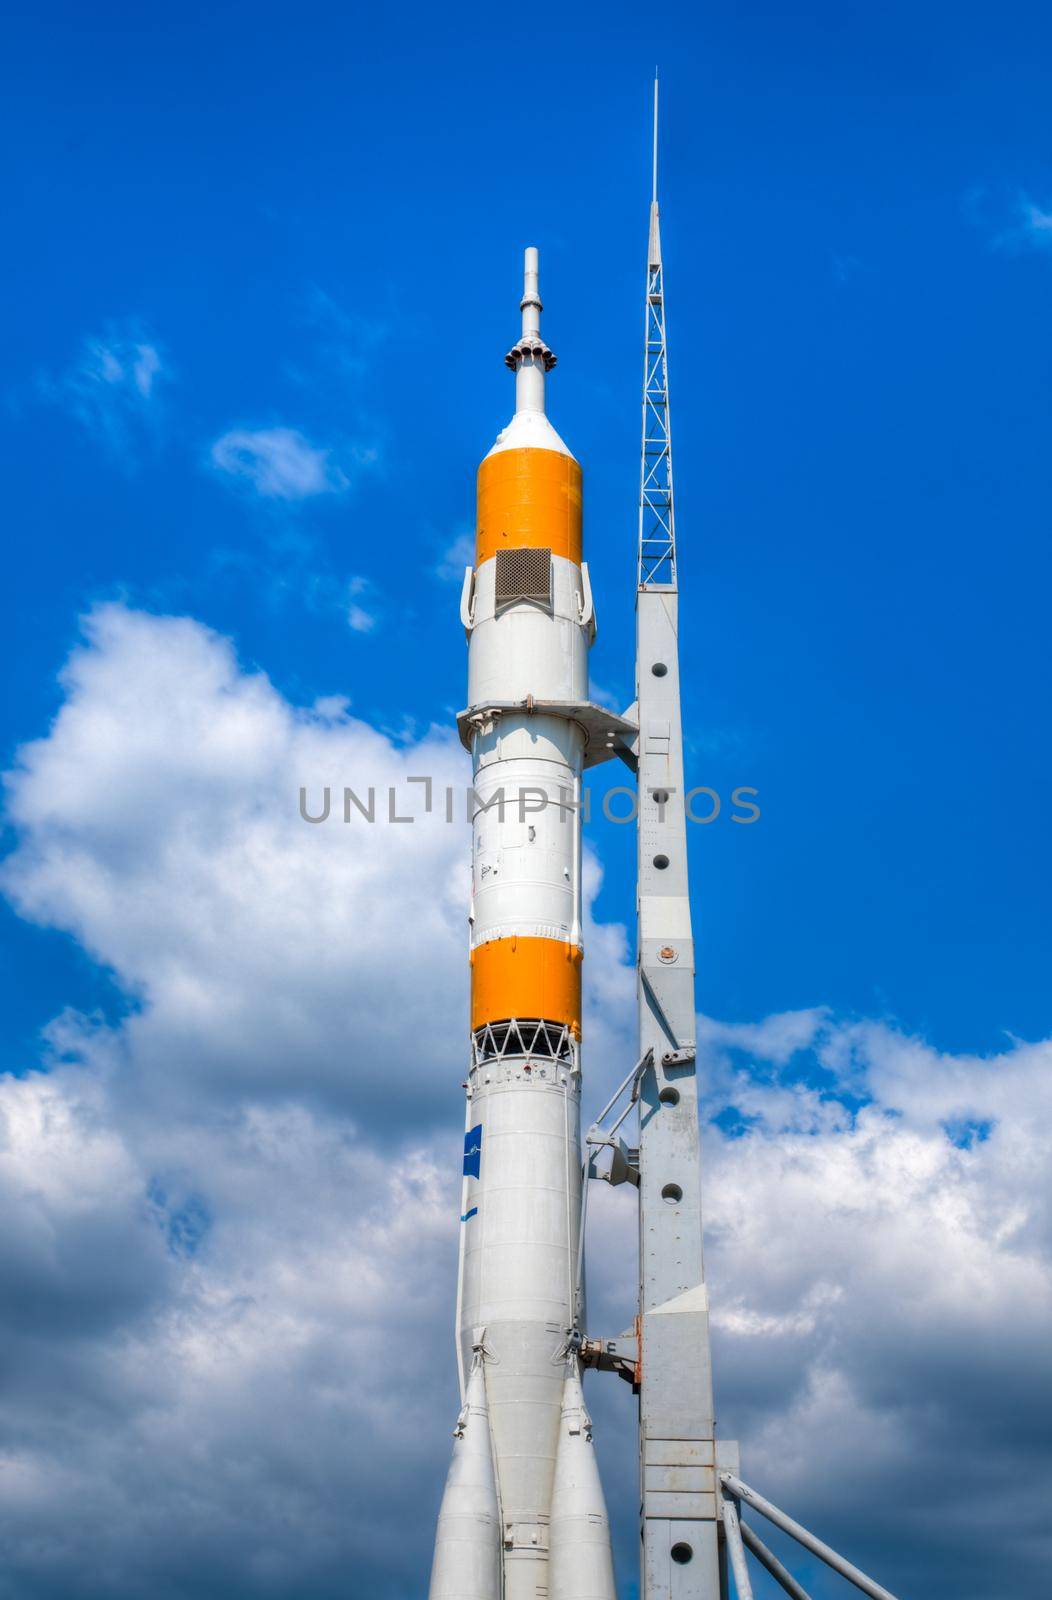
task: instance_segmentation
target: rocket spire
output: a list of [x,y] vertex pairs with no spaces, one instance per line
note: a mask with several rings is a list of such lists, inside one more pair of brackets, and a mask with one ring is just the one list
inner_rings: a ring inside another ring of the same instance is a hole
[[505,362],[516,374],[516,414],[526,411],[545,413],[544,375],[556,365],[556,357],[540,336],[540,314],[543,309],[539,291],[539,254],[536,247],[526,247],[524,261],[524,289],[520,307],[522,315],[521,338],[505,356]]
[[524,291],[520,306],[522,314],[522,334],[524,338],[532,334],[539,336],[540,330],[540,313],[543,308],[539,290],[539,253],[536,247],[527,247],[524,254]]

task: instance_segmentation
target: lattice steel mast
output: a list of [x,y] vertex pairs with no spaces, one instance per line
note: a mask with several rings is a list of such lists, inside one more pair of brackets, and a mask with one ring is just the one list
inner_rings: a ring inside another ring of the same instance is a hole
[[[639,1395],[642,1600],[728,1600],[732,1583],[737,1600],[753,1600],[746,1549],[793,1600],[810,1600],[806,1592],[740,1516],[744,1506],[758,1512],[874,1600],[895,1598],[740,1479],[737,1444],[715,1439],[707,1294],[703,1268],[694,994],[695,971],[689,899],[678,641],[678,580],[662,256],[657,188],[658,85],[654,82],[653,176],[647,263],[638,549],[636,704],[625,715],[638,737],[619,751],[638,774],[638,910],[637,971],[639,1062],[588,1132],[586,1175],[637,1184],[639,1192],[639,1314],[635,1327],[614,1340],[584,1340],[583,1358],[631,1379]],[[639,1109],[638,1146],[630,1149],[618,1135],[633,1107]],[[608,1170],[598,1171],[595,1159],[604,1147],[611,1151]],[[603,1125],[627,1096],[612,1125]]]
[[647,257],[637,605],[638,815],[638,1000],[640,1060],[646,1063],[640,1083],[639,1180],[640,1324],[639,1420],[642,1523],[642,1593],[647,1600],[721,1600],[714,1427],[707,1299],[703,1263],[695,1044],[694,957],[689,901],[678,642],[678,586],[663,273],[657,188],[657,82],[655,78],[653,176]]
[[654,99],[653,176],[648,255],[644,345],[643,405],[639,529],[638,582],[641,590],[656,584],[675,589],[677,582],[674,503],[663,279],[657,182],[658,86],[655,78]]

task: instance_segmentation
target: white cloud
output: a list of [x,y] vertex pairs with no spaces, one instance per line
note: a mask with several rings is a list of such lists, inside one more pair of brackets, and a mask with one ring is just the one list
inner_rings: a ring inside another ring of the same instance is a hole
[[840,287],[855,279],[865,269],[865,265],[859,258],[847,253],[834,253],[831,258],[832,271],[834,280]]
[[618,714],[622,713],[630,702],[629,698],[610,689],[593,677],[589,684],[589,696],[592,701]]
[[[371,359],[375,360],[377,347],[386,341],[390,331],[387,323],[375,317],[367,317],[356,311],[349,311],[317,284],[308,286],[301,303],[301,318],[315,336],[313,348],[314,359],[319,366],[356,391],[360,389],[360,380]],[[317,388],[318,376],[294,369],[292,377]]]
[[349,581],[347,591],[348,600],[347,617],[348,624],[353,631],[364,634],[371,633],[376,628],[379,619],[375,612],[368,609],[362,602],[362,598],[369,593],[372,587],[368,580],[361,576],[354,576]]
[[229,431],[216,441],[211,448],[211,458],[217,469],[234,477],[247,480],[262,497],[296,501],[326,493],[341,492],[349,486],[349,480],[328,449],[315,446],[299,431],[284,426],[256,430],[238,429]]
[[[63,677],[64,703],[47,736],[23,749],[7,794],[17,844],[4,869],[5,889],[22,915],[67,931],[112,972],[132,1009],[112,1021],[66,1012],[47,1031],[47,1072],[0,1078],[0,1321],[8,1380],[0,1405],[0,1507],[7,1553],[3,1600],[89,1600],[103,1571],[109,1600],[161,1591],[172,1600],[345,1595],[347,1583],[382,1600],[423,1590],[453,1406],[452,1308],[460,1083],[463,1073],[467,825],[448,826],[406,778],[428,772],[462,794],[469,773],[454,736],[436,731],[403,748],[353,716],[339,696],[299,709],[238,663],[228,642],[196,623],[108,606],[94,613]],[[880,1021],[844,1021],[818,1006],[744,1025],[699,1019],[700,1068],[709,1123],[705,1138],[707,1223],[721,1425],[743,1440],[745,1474],[901,1593],[978,1600],[1000,1587],[1039,1592],[1048,1561],[1042,1500],[1052,1485],[1048,1357],[1052,1045],[1013,1043],[994,1059],[947,1054]],[[633,978],[624,929],[588,923],[587,1116],[630,1063]],[[596,1185],[590,1278],[593,1333],[615,1333],[631,1319],[632,1196]],[[596,1379],[590,1396],[627,1574],[633,1551],[631,1406],[623,1385]],[[338,821],[344,784],[386,813],[389,783],[414,825]],[[316,809],[327,784],[335,816],[314,827],[298,818],[300,784]],[[1011,1523],[1019,1537],[996,1548],[988,1528]],[[599,888],[599,864],[587,861],[589,900]]]
[[454,1401],[452,1371],[429,1372],[419,1358],[445,1317],[443,1282],[455,1270],[449,1223],[455,1201],[454,1149],[399,1145],[397,1158],[372,1147],[345,1124],[301,1106],[241,1106],[222,1119],[123,1120],[119,1084],[65,1069],[1,1085],[7,1156],[0,1163],[0,1190],[6,1221],[0,1256],[6,1372],[0,1498],[9,1543],[4,1595],[97,1594],[97,1573],[105,1571],[107,1595],[342,1595],[349,1549],[364,1592],[396,1594],[413,1588],[415,1553],[400,1534],[400,1482],[407,1471],[441,1480]]
[[[992,234],[992,247],[1016,253],[1033,249],[1042,250],[1052,248],[1052,212],[1023,192],[1016,197],[1014,208],[1014,221],[1007,228],[1001,219]],[[966,199],[965,210],[970,219],[980,225],[993,227],[991,220],[985,213],[986,192],[980,189],[972,192]]]
[[[23,915],[67,930],[144,1005],[119,1034],[121,1051],[134,1057],[141,1089],[166,1096],[171,1072],[198,1078],[201,1093],[284,1092],[292,1059],[298,1087],[352,1106],[384,1091],[376,1064],[398,1049],[408,1015],[430,1036],[426,1057],[410,1050],[408,1063],[431,1104],[442,1068],[460,1068],[455,976],[462,972],[467,864],[462,804],[454,827],[435,816],[408,827],[386,825],[388,787],[405,796],[407,773],[427,772],[462,795],[470,773],[456,735],[440,731],[402,750],[355,718],[292,708],[261,674],[242,674],[228,642],[185,618],[156,617],[106,605],[87,620],[87,643],[72,656],[64,675],[66,701],[48,737],[23,748],[9,791],[9,815],[23,842],[4,870],[5,888]],[[341,821],[343,787],[376,795],[377,825]],[[333,820],[315,828],[298,817],[300,785],[316,811],[324,787],[331,791]],[[389,1013],[364,1003],[376,991],[399,998]],[[79,1024],[68,1020],[66,1045]],[[92,1035],[93,1055],[105,1047]]]
[[157,445],[160,416],[158,387],[172,375],[158,345],[134,326],[114,325],[102,336],[84,338],[75,361],[59,376],[43,375],[38,379],[38,389],[43,398],[68,410],[86,431],[126,468],[134,468],[143,452]]
[[[820,1011],[769,1019],[758,1030],[708,1026],[705,1068],[712,1110],[731,1102],[745,1119],[742,1137],[708,1138],[711,1269],[723,1404],[749,1438],[749,1477],[841,1545],[854,1543],[861,1561],[898,1592],[987,1595],[995,1578],[982,1553],[980,1502],[993,1519],[1008,1515],[1012,1490],[1003,1479],[1023,1438],[1044,1429],[1044,1454],[1027,1459],[1048,1490],[1052,1460],[1047,1448],[1052,1368],[1046,1332],[1052,1310],[1052,1206],[1041,1176],[1052,1141],[1052,1043],[1013,1046],[994,1059],[945,1054],[883,1022],[841,1022]],[[895,1494],[908,1459],[928,1512],[901,1519]],[[857,1516],[864,1496],[872,1504],[868,1532]],[[1040,1543],[1037,1523],[1019,1533]]]
[[1052,211],[1045,210],[1025,197],[1021,203],[1024,219],[1024,231],[1033,243],[1046,248],[1052,246]]
[[704,1036],[711,1045],[723,1045],[749,1052],[751,1056],[780,1066],[786,1064],[796,1053],[809,1047],[814,1041],[826,1014],[824,1008],[813,1008],[769,1017],[759,1024],[725,1024],[706,1018]]
[[462,584],[466,567],[474,567],[476,542],[474,531],[465,531],[458,534],[445,548],[435,569],[436,575],[444,582]]

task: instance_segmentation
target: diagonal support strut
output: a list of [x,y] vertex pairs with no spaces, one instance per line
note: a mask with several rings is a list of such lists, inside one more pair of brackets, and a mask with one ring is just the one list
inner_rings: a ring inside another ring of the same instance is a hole
[[737,1500],[744,1501],[858,1588],[873,1600],[896,1600],[891,1593],[866,1575],[797,1522],[729,1471],[719,1474],[724,1489]]
[[812,1600],[807,1592],[763,1542],[749,1525],[739,1522],[743,1543],[747,1548],[793,1600]]
[[728,1497],[723,1499],[722,1515],[727,1547],[735,1582],[737,1600],[754,1600],[743,1544],[742,1532],[736,1505],[732,1498]]

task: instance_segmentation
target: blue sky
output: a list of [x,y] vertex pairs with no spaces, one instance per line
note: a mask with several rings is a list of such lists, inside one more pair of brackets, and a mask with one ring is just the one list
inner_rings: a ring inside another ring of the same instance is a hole
[[[812,1002],[889,1012],[954,1048],[1048,1029],[1049,923],[1034,886],[1048,877],[1047,647],[1049,343],[1052,177],[1047,160],[1047,21],[1038,7],[886,8],[869,17],[830,6],[677,12],[536,13],[541,103],[513,87],[524,45],[489,12],[403,13],[404,24],[323,7],[158,11],[52,9],[13,28],[4,71],[11,243],[4,254],[6,514],[12,545],[3,623],[11,657],[4,748],[40,731],[58,703],[55,676],[85,605],[118,594],[151,608],[189,611],[228,634],[295,699],[342,692],[390,727],[446,720],[464,691],[453,595],[433,576],[445,549],[471,524],[473,468],[510,405],[505,369],[522,244],[541,245],[549,338],[561,357],[550,406],[587,470],[588,543],[601,609],[596,679],[630,699],[631,582],[649,58],[665,71],[662,170],[683,578],[686,711],[696,782],[756,784],[765,816],[751,831],[717,824],[692,839],[707,1006],[730,1018]],[[333,453],[345,490],[267,503],[209,465],[212,445],[230,431],[278,425]],[[92,985],[57,942],[11,926],[6,1048],[16,1054],[70,984]],[[162,362],[147,400],[84,377],[86,341],[148,343]],[[364,578],[380,623],[367,635],[347,630],[345,597],[351,577]],[[604,910],[624,914],[628,848],[612,850]]]
[[[136,918],[117,893],[104,931],[89,893],[63,900],[65,876],[126,860],[160,817],[150,876],[124,885],[145,904],[215,771],[196,767],[212,716],[268,678],[272,719],[344,695],[396,774],[402,751],[437,750],[466,689],[456,570],[473,519],[474,469],[512,408],[504,354],[515,333],[523,245],[540,246],[545,335],[559,357],[548,409],[586,469],[586,541],[601,628],[592,673],[611,701],[630,701],[650,70],[662,68],[662,195],[683,603],[683,664],[689,779],[721,792],[754,785],[764,814],[753,828],[720,820],[690,833],[702,1009],[717,1026],[713,1051],[822,1087],[849,1059],[876,1073],[885,1038],[924,1039],[928,1065],[993,1056],[1052,1033],[1048,736],[1052,177],[1048,9],[1037,5],[739,7],[397,10],[235,4],[25,8],[8,22],[1,74],[7,237],[0,261],[2,446],[9,577],[0,598],[8,665],[0,742],[9,768],[29,740],[63,792],[14,786],[0,1025],[0,1069],[19,1078],[44,1064],[86,1059],[85,1033],[56,1041],[53,1018],[74,1013],[124,1052],[150,1023],[158,980],[114,930]],[[200,681],[216,688],[164,796],[135,764],[92,762],[134,715],[116,674],[139,662],[150,738]],[[595,823],[590,837],[605,872],[592,911],[608,933],[604,972],[621,972],[613,927],[632,915],[632,832]],[[340,1090],[326,1045],[308,1099],[355,1116],[354,1082]],[[750,1028],[801,1011],[800,1048]],[[109,620],[71,668],[82,616],[101,605]],[[174,1226],[221,1210],[190,1183]],[[71,1593],[35,1571],[0,1596]],[[63,705],[84,718],[82,737],[48,731]],[[288,999],[288,1015],[308,1015],[312,980]],[[448,1115],[436,1086],[423,1139]],[[370,741],[348,747],[386,781]],[[282,768],[289,792],[325,765],[312,769]],[[151,1059],[183,1060],[175,1033]],[[436,960],[435,994],[460,980]],[[176,635],[148,619],[192,618]],[[203,868],[196,916],[211,916]]]

